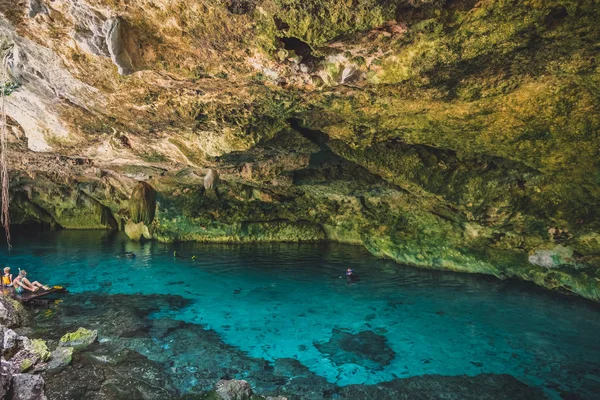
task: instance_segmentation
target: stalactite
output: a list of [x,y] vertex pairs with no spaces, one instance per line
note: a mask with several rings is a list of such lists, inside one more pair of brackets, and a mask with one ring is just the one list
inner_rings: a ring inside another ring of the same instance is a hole
[[153,188],[148,184],[140,181],[133,191],[129,201],[129,207],[131,219],[136,223],[143,222],[148,226],[152,223],[155,215],[156,205],[156,194]]
[[8,81],[7,76],[7,56],[5,56],[2,65],[2,85],[0,111],[1,115],[0,142],[0,176],[1,194],[2,210],[0,219],[5,231],[8,248],[11,248],[10,222],[9,207],[9,180],[7,154],[7,132],[8,128],[7,124],[6,103]]

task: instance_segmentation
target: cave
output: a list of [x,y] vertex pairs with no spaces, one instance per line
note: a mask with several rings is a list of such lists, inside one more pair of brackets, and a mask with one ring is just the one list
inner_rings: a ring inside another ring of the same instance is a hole
[[3,273],[0,301],[0,343],[4,343],[0,398],[15,399],[328,399],[596,399],[600,390],[599,310],[600,296],[600,70],[600,8],[597,2],[468,0],[353,1],[229,0],[214,2],[167,1],[157,6],[145,0],[76,2],[0,1],[0,101],[0,202],[3,206]]

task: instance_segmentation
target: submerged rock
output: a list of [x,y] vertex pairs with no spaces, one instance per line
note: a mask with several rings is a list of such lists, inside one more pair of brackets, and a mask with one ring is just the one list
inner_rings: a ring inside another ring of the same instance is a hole
[[71,347],[77,350],[82,349],[92,344],[97,338],[98,333],[97,330],[89,330],[85,328],[81,327],[75,332],[68,333],[61,337],[59,342],[59,346],[64,347]]
[[330,341],[323,343],[315,343],[315,347],[322,353],[330,358],[336,365],[351,364],[358,364],[370,368],[380,368],[389,364],[395,358],[395,353],[387,344],[387,338],[372,331],[363,331],[356,333],[345,332],[338,329],[334,329]]
[[253,394],[252,389],[246,380],[220,380],[215,386],[218,397],[223,400],[250,400]]
[[44,380],[40,375],[22,374],[17,374],[12,376],[12,400],[46,400],[47,398],[44,392]]
[[74,349],[73,347],[65,347],[59,346],[52,352],[50,360],[47,365],[47,369],[50,371],[59,369],[68,365],[71,363]]

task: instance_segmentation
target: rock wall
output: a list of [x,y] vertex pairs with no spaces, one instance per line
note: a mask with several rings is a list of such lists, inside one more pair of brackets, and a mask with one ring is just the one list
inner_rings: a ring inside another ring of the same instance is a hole
[[[364,245],[371,253],[413,265],[523,279],[551,288],[600,300],[600,173],[598,162],[600,122],[600,73],[595,44],[600,41],[599,8],[594,1],[405,1],[360,0],[356,2],[279,0],[198,2],[150,0],[122,2],[69,0],[18,2],[0,0],[0,48],[11,80],[6,85],[10,129],[12,212],[14,222],[41,224],[48,227],[129,229],[130,235],[161,240],[242,241],[308,241],[331,240]],[[143,223],[130,212],[132,191],[141,180],[156,190],[156,217]]]

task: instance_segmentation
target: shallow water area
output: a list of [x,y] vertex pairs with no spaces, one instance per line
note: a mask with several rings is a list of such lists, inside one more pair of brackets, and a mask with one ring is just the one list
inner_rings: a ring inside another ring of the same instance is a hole
[[[337,385],[374,384],[399,378],[429,374],[449,375],[508,374],[531,386],[541,387],[552,399],[567,391],[590,399],[600,392],[600,308],[590,302],[545,291],[529,284],[513,281],[501,281],[488,277],[415,269],[372,257],[363,248],[336,244],[295,245],[289,244],[232,245],[187,243],[170,245],[153,242],[135,243],[120,234],[83,231],[17,235],[8,263],[17,274],[17,267],[26,268],[32,278],[44,283],[67,286],[71,293],[113,295],[132,294],[181,296],[190,302],[181,309],[166,308],[152,311],[151,319],[173,319],[199,325],[218,334],[223,342],[251,357],[272,361],[285,358],[296,359],[314,373]],[[191,354],[178,350],[179,365],[194,368]],[[353,268],[361,280],[350,284],[343,277],[346,268]],[[148,357],[160,361],[162,354],[149,352]],[[125,252],[135,252],[136,258],[127,258]],[[166,353],[173,344],[165,343],[162,347]],[[86,326],[86,319],[81,315],[81,326]]]

